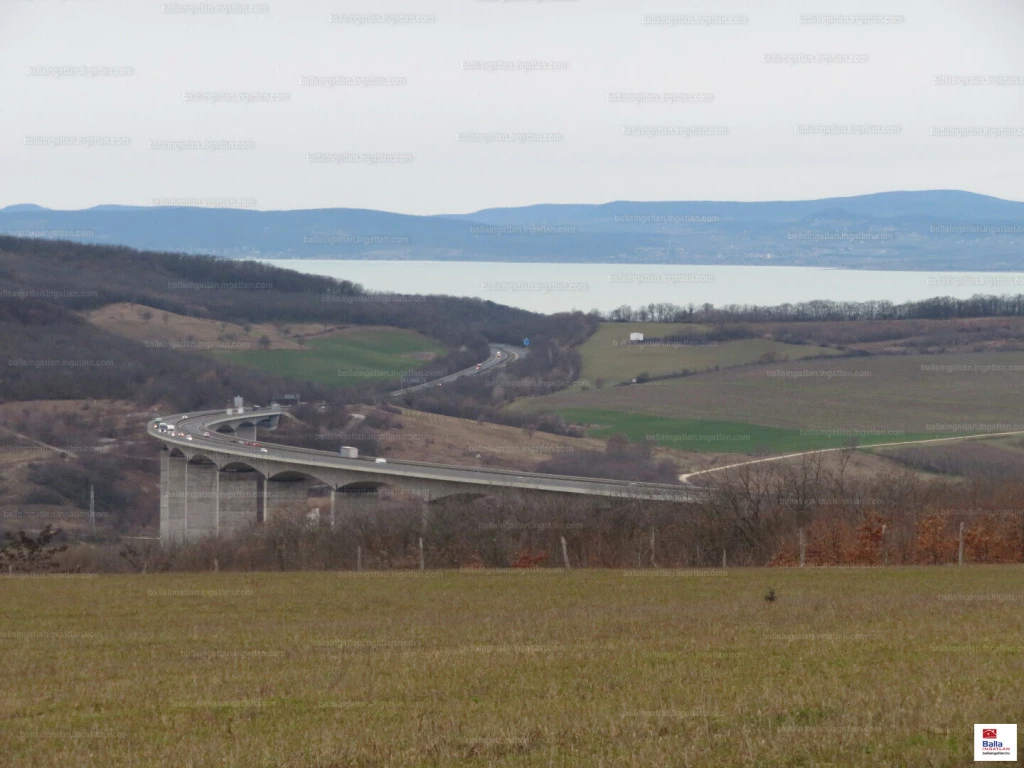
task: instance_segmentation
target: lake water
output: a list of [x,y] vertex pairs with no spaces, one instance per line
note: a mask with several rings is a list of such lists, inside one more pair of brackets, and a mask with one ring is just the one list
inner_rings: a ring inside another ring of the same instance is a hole
[[369,290],[408,294],[441,294],[482,298],[537,312],[548,313],[578,309],[607,311],[624,304],[635,306],[664,302],[676,304],[750,304],[771,305],[821,299],[840,301],[890,300],[896,303],[939,296],[969,297],[975,294],[1015,294],[1024,292],[1024,273],[997,273],[864,271],[795,267],[662,265],[564,264],[478,262],[393,261],[317,259],[266,260],[270,264],[306,273],[334,277],[359,283]]

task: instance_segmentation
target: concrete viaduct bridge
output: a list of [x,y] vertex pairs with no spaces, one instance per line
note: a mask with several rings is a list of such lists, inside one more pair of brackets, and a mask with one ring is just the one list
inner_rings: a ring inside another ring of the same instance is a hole
[[165,443],[161,456],[160,530],[162,543],[214,535],[227,535],[297,507],[305,510],[312,488],[326,489],[325,503],[332,525],[337,511],[386,498],[415,499],[427,504],[450,497],[472,498],[494,494],[497,489],[513,489],[533,493],[684,502],[695,500],[701,492],[696,487],[561,476],[387,459],[386,463],[372,458],[347,458],[335,453],[266,443],[253,445],[258,430],[275,430],[285,410],[272,407],[231,413],[221,410],[177,415],[163,419],[169,431],[158,430],[155,420],[148,425],[149,434]]

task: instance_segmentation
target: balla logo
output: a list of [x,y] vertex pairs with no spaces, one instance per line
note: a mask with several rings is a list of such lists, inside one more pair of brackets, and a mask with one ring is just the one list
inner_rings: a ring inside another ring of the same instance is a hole
[[1017,761],[1017,724],[975,724],[975,732],[974,757],[975,761]]

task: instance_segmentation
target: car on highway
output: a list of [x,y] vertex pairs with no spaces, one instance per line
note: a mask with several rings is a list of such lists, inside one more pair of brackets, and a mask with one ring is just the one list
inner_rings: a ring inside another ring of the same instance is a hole
[[210,432],[208,431],[204,431],[203,434],[204,437],[210,437]]
[[189,441],[191,441],[193,440],[193,436],[191,435],[185,435],[185,439]]
[[381,464],[387,463],[386,459],[382,458],[376,458],[374,463]]
[[481,364],[476,364],[476,370],[480,370],[481,368]]
[[264,447],[261,447],[260,450],[261,453],[268,453],[268,449]]

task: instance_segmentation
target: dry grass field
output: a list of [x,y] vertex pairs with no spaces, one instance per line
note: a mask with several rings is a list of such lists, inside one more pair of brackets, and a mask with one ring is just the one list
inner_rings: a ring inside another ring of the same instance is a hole
[[[951,431],[971,432],[976,425],[1024,425],[1024,400],[1019,396],[1024,379],[1024,352],[856,357],[771,364],[716,372],[641,385],[586,392],[562,392],[529,400],[516,407],[557,410],[565,408],[599,409],[682,419],[716,420],[790,429],[901,430],[910,434],[947,431],[930,427],[952,423],[966,428]],[[976,431],[1005,431],[995,428]]]
[[[385,326],[359,325],[328,325],[316,323],[272,324],[251,324],[244,326],[238,324],[182,315],[136,304],[116,303],[85,313],[86,320],[102,329],[159,348],[215,352],[229,358],[233,354],[245,363],[274,352],[277,360],[319,359],[317,351],[326,344],[351,345],[357,348],[369,348],[407,358],[405,367],[413,367],[417,362],[433,360],[443,347],[435,341],[414,332]],[[293,352],[309,352],[301,356],[281,357],[281,350]]]
[[[685,571],[291,573],[5,578],[0,593],[5,670],[0,696],[0,754],[6,767],[171,766],[321,767],[426,766],[962,766],[969,763],[974,722],[1019,722],[1024,714],[1021,566],[956,568],[744,569]],[[777,601],[763,599],[773,587]]]
[[229,349],[258,349],[260,337],[267,336],[270,349],[301,349],[298,338],[316,338],[332,331],[330,327],[319,324],[296,324],[288,328],[289,333],[285,334],[281,328],[272,324],[253,324],[246,328],[237,324],[182,315],[136,304],[116,303],[86,313],[86,319],[93,324],[112,333],[162,347],[192,350]]
[[794,322],[752,323],[750,327],[777,339],[798,339],[811,344],[830,344],[877,353],[902,354],[927,350],[931,352],[975,352],[1020,350],[1024,336],[1024,317],[980,317],[968,318],[901,320],[808,321]]
[[770,355],[779,360],[794,360],[810,357],[839,354],[836,350],[809,344],[788,344],[768,339],[754,338],[694,345],[627,344],[631,332],[641,332],[649,339],[680,333],[692,334],[707,330],[706,326],[656,323],[604,323],[579,349],[584,361],[580,378],[592,386],[600,378],[610,385],[629,380],[643,372],[653,376],[677,373],[683,370],[700,371],[746,365]]
[[911,468],[937,474],[978,478],[1018,477],[1024,474],[1024,450],[1021,436],[983,440],[933,444],[917,446],[912,445],[886,449],[880,448],[876,449],[879,455]]

